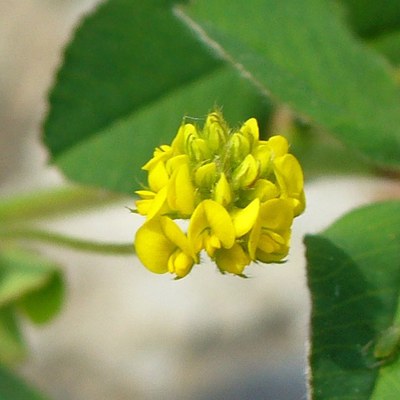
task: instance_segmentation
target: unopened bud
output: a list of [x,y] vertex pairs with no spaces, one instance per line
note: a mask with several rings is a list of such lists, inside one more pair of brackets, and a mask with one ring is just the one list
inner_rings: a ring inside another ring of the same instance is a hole
[[271,163],[271,159],[272,155],[271,148],[267,144],[263,144],[261,145],[260,145],[255,149],[253,153],[255,158],[258,163],[259,167],[259,176],[262,177],[266,176],[270,171],[272,167]]
[[250,144],[247,138],[240,133],[239,134],[238,132],[233,134],[230,140],[230,144],[231,160],[233,164],[233,165],[237,165],[249,154],[250,150]]
[[221,147],[225,145],[227,139],[228,131],[226,124],[221,115],[216,112],[212,112],[214,113],[209,114],[206,121],[203,132],[204,136],[207,141],[209,148],[214,152],[218,151]]
[[244,188],[250,186],[258,176],[258,167],[257,162],[253,156],[250,154],[245,157],[245,158],[241,164],[236,168],[232,175],[232,180],[235,188]]
[[232,194],[230,186],[228,182],[224,173],[221,173],[221,174],[220,178],[215,186],[214,193],[214,200],[225,207],[226,206],[231,203],[232,199]]
[[244,123],[240,129],[240,133],[242,133],[249,141],[251,148],[252,148],[254,144],[258,142],[259,136],[259,130],[257,120],[254,118],[250,118]]
[[216,165],[213,161],[212,163],[208,163],[199,167],[196,171],[195,174],[195,184],[201,189],[210,189],[215,182],[216,180]]

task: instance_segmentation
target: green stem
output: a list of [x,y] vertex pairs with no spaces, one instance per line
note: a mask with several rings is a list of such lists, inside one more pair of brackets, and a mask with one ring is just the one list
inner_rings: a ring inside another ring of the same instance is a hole
[[120,196],[101,190],[91,189],[76,186],[74,187],[65,187],[39,191],[33,193],[14,196],[7,198],[0,198],[0,220],[2,224],[20,222],[25,222],[29,219],[38,219],[38,218],[55,216],[82,209],[106,204],[121,198]]
[[125,243],[121,244],[100,242],[75,238],[66,235],[35,229],[29,229],[0,230],[0,238],[9,239],[17,239],[38,241],[70,248],[81,251],[93,252],[105,254],[126,255],[130,255],[134,254],[134,248],[132,243]]

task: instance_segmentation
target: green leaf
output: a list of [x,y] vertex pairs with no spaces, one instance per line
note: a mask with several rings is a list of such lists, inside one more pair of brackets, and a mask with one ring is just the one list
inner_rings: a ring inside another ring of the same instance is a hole
[[12,248],[10,249],[3,249],[0,255],[0,308],[18,302],[22,308],[35,322],[45,322],[57,313],[61,305],[63,294],[63,285],[60,273],[56,265],[30,251]]
[[400,31],[396,31],[391,33],[381,36],[375,40],[369,42],[370,45],[376,50],[386,56],[391,63],[395,66],[400,67]]
[[343,0],[339,1],[346,7],[346,15],[348,20],[352,27],[360,36],[369,38],[378,36],[385,33],[396,30],[400,28],[400,2],[397,0],[382,0],[378,1],[374,0]]
[[10,370],[0,365],[0,400],[45,400],[45,397],[32,388],[28,386],[25,382],[14,373]]
[[308,180],[319,176],[345,174],[369,175],[374,172],[370,164],[362,160],[355,158],[351,150],[324,132],[300,121],[296,121],[285,133],[285,130],[279,131],[288,138],[291,152],[297,157]]
[[23,313],[34,322],[40,324],[48,321],[58,313],[62,305],[64,294],[64,285],[61,274],[56,265],[31,251],[14,248],[3,248],[0,253],[0,363],[10,363],[21,359],[25,354],[25,348],[17,319],[18,311]]
[[372,354],[373,346],[380,334],[394,323],[396,316],[400,311],[400,201],[391,201],[367,206],[351,212],[343,217],[319,235],[307,236],[305,240],[307,248],[307,271],[312,303],[310,356],[312,396],[312,400],[339,399],[397,399],[400,395],[400,390],[394,384],[383,397],[375,397],[374,390],[379,387],[388,371],[393,370],[398,376],[400,369],[400,363],[398,359],[388,366],[377,366],[377,361]]
[[65,58],[50,96],[50,111],[45,124],[45,141],[51,151],[52,159],[71,179],[86,184],[99,186],[121,192],[132,193],[144,179],[139,168],[150,158],[155,147],[169,142],[176,133],[183,116],[202,117],[216,105],[223,106],[225,115],[231,123],[237,123],[268,109],[268,104],[247,80],[241,78],[237,72],[212,54],[174,14],[171,1],[155,0],[150,1],[110,0],[98,6],[96,11],[84,19],[65,53]]
[[189,25],[193,25],[193,21],[186,17],[187,12],[206,34],[205,41],[221,55],[246,72],[252,80],[268,91],[280,101],[286,103],[297,112],[310,118],[314,123],[327,129],[343,143],[367,157],[376,164],[393,169],[400,169],[400,96],[393,77],[378,55],[360,44],[350,34],[341,18],[322,0],[288,1],[261,0],[219,1],[202,0],[184,8],[180,18]]
[[26,355],[26,349],[21,334],[14,307],[10,306],[0,308],[0,364],[10,364],[20,360]]
[[61,309],[64,298],[64,284],[61,273],[58,271],[54,271],[50,276],[48,282],[44,287],[37,289],[22,296],[18,302],[18,306],[21,311],[31,319],[34,323],[39,324],[46,323],[56,315]]

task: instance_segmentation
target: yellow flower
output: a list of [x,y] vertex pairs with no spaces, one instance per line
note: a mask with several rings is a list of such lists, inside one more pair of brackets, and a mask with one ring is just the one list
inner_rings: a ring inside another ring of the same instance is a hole
[[244,208],[237,208],[232,211],[231,214],[232,221],[234,226],[235,236],[237,238],[241,237],[248,233],[254,225],[258,217],[259,212],[260,208],[260,202],[258,198],[256,198],[249,204]]
[[213,257],[216,249],[225,248],[230,248],[233,246],[235,239],[235,232],[233,223],[229,214],[223,206],[215,201],[211,200],[204,200],[196,208],[190,220],[188,231],[189,240],[192,244],[196,252],[198,252],[205,249],[209,256]]
[[[301,167],[295,157],[289,153],[289,144],[284,137],[277,135],[265,140],[260,139],[257,121],[253,118],[248,119],[239,129],[230,129],[218,110],[208,114],[203,128],[191,123],[182,123],[171,145],[163,145],[155,150],[151,159],[142,168],[148,172],[147,186],[137,191],[136,212],[146,217],[146,221],[136,234],[136,247],[139,258],[148,269],[156,273],[172,272],[178,277],[184,277],[199,260],[200,252],[205,251],[221,271],[243,276],[245,267],[253,261],[267,262],[278,262],[285,258],[289,250],[292,219],[304,211],[305,203],[303,175]],[[187,236],[178,227],[172,219],[190,219]]]
[[177,277],[183,277],[189,273],[193,265],[198,259],[187,237],[171,219],[167,217],[161,217],[159,218],[154,218],[147,222],[137,231],[135,241],[136,254],[142,263],[152,272],[161,274],[166,272],[175,273]]
[[232,201],[232,197],[231,188],[227,179],[224,173],[221,173],[220,177],[214,188],[214,200],[225,207],[229,205]]
[[220,248],[215,253],[215,261],[219,269],[223,273],[227,272],[238,275],[243,275],[243,271],[246,266],[251,262],[251,259],[247,252],[243,249],[241,245],[236,243],[229,249]]
[[300,164],[294,156],[290,154],[286,154],[280,157],[279,157],[274,160],[274,169],[277,181],[281,190],[281,198],[288,199],[292,204],[295,216],[299,215],[305,210],[305,199],[303,185],[303,173]]
[[176,213],[180,216],[188,216],[194,211],[195,203],[195,189],[191,177],[188,161],[180,164],[173,172],[168,183],[167,194],[167,201],[171,213]]
[[293,217],[293,210],[289,201],[282,199],[271,199],[261,204],[258,216],[249,236],[248,247],[249,254],[252,260],[256,260],[268,263],[282,260],[288,254],[291,228]]

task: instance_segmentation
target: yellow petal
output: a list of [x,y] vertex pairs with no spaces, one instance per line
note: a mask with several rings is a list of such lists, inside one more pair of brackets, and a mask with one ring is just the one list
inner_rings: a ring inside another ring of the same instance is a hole
[[269,229],[274,231],[279,230],[286,230],[291,227],[293,220],[293,213],[290,204],[287,200],[281,199],[271,199],[266,202],[261,204],[260,209],[260,219],[262,228]]
[[154,196],[155,198],[156,193],[146,190],[137,190],[139,191],[134,192],[142,198],[135,201],[136,210],[139,214],[143,215],[147,215],[153,202]]
[[162,189],[162,188],[168,184],[169,178],[168,174],[166,170],[165,165],[163,162],[159,162],[154,165],[154,167],[149,171],[148,176],[148,180],[149,186],[152,191],[157,192]]
[[248,188],[241,193],[241,198],[246,201],[250,202],[256,198],[260,199],[260,202],[264,202],[273,198],[277,198],[279,196],[280,192],[276,185],[270,181],[263,179],[258,179],[252,187]]
[[257,218],[249,236],[247,245],[249,254],[252,260],[256,260],[256,253],[261,234],[261,222],[260,218]]
[[147,214],[147,220],[149,220],[155,217],[155,216],[167,211],[168,208],[166,203],[167,195],[167,187],[164,187],[157,193],[149,206]]
[[168,261],[171,254],[175,251],[176,247],[164,234],[159,219],[152,219],[139,228],[136,234],[135,241],[135,251],[142,264],[151,271],[157,273],[164,273],[168,271]]
[[134,192],[141,197],[143,199],[153,199],[155,197],[155,193],[153,191],[145,190],[138,190]]
[[259,199],[254,199],[248,206],[243,209],[236,209],[232,214],[232,219],[235,230],[235,236],[240,237],[244,235],[249,232],[254,225],[259,213],[260,203]]
[[266,253],[259,249],[257,249],[256,258],[257,261],[260,261],[264,263],[272,263],[281,261],[287,256],[288,252],[288,247],[284,252],[280,253]]
[[[235,233],[233,224],[229,215],[225,208],[218,203],[212,200],[203,200],[196,208],[191,217],[188,232],[189,240],[192,244],[196,253],[207,246],[207,252],[212,254],[213,252],[212,247],[218,247],[222,246],[226,248],[232,247],[235,239]],[[212,237],[215,236],[218,240],[218,246],[216,239]]]
[[185,164],[189,164],[189,157],[185,154],[181,154],[183,155],[178,155],[171,158],[167,161],[166,166],[167,173],[168,173],[170,177],[181,165]]
[[184,138],[185,129],[185,125],[181,124],[175,137],[171,145],[172,151],[173,149],[174,154],[180,154],[184,153],[184,142],[185,136]]
[[211,200],[203,200],[203,205],[207,221],[212,233],[221,241],[223,247],[228,248],[232,247],[234,243],[235,239],[235,234],[234,227],[229,214],[226,209],[216,202]]
[[282,185],[288,194],[288,196],[292,194],[298,196],[302,192],[304,183],[303,175],[301,167],[299,163],[295,157],[291,154],[286,154],[285,156],[279,157],[274,160],[274,166],[276,171],[277,177],[279,183],[283,183]]
[[296,158],[292,154],[287,154],[274,160],[274,164],[275,174],[282,193],[282,198],[292,198],[298,200],[294,211],[296,216],[297,215],[304,211],[305,206],[304,185],[304,180],[302,170],[300,165]]
[[176,211],[185,216],[189,215],[193,212],[195,204],[195,189],[192,182],[189,170],[188,164],[182,164],[174,173],[171,178],[168,187],[168,191],[167,196],[168,204],[171,209]]
[[215,252],[215,260],[218,267],[222,272],[226,272],[234,274],[241,275],[244,269],[251,261],[249,256],[243,249],[239,244],[235,243],[231,248],[227,249],[222,248]]
[[168,271],[171,273],[175,273],[178,278],[182,278],[188,274],[191,270],[193,266],[194,262],[192,258],[187,255],[179,250],[177,250],[169,257],[168,264]]
[[278,157],[285,155],[288,151],[289,146],[286,138],[280,135],[276,135],[269,138],[267,142],[272,150],[274,154],[275,158]]
[[259,179],[256,183],[254,187],[254,188],[256,195],[260,200],[262,202],[272,199],[278,196],[279,195],[279,191],[275,184],[272,183],[272,182],[265,179]]
[[230,204],[232,200],[232,193],[231,188],[228,182],[224,173],[221,173],[221,174],[220,178],[215,186],[214,193],[214,200],[218,203],[224,206],[226,206]]
[[[262,239],[260,241],[260,246],[256,252],[256,259],[262,262],[267,263],[275,262],[280,261],[285,257],[286,257],[289,251],[289,245],[291,232],[288,230],[279,234],[268,232],[262,235]],[[269,242],[269,244],[266,243]]]
[[257,120],[254,118],[250,118],[243,124],[240,130],[240,131],[244,136],[248,138],[251,145],[255,144],[258,141],[259,137],[259,130]]
[[142,168],[144,170],[150,171],[156,164],[160,162],[164,162],[169,159],[172,155],[172,150],[170,146],[166,145],[162,145],[154,151],[153,158],[148,161]]
[[207,253],[210,257],[213,257],[216,249],[220,249],[221,247],[221,242],[218,238],[218,237],[212,234],[211,236],[207,235],[205,235],[204,240],[204,247]]
[[136,200],[135,204],[136,208],[136,210],[139,214],[144,216],[147,215],[150,209],[153,200],[143,199],[145,200]]
[[203,236],[206,232],[208,222],[205,215],[204,208],[201,202],[196,208],[191,216],[189,225],[188,230],[188,238],[196,253],[202,250],[203,244]]
[[231,156],[230,161],[232,165],[232,168],[236,166],[249,154],[250,150],[250,143],[248,139],[240,133],[236,132],[231,137],[229,141],[229,148]]
[[234,188],[245,187],[250,186],[254,182],[257,177],[258,173],[258,164],[254,157],[250,154],[248,154],[238,167],[235,170],[232,175],[233,185],[234,183]]
[[165,236],[173,243],[185,253],[190,256],[194,257],[194,252],[191,246],[187,237],[173,220],[168,217],[160,217],[160,225],[163,232]]
[[268,232],[266,233],[261,235],[258,245],[258,249],[266,253],[274,253],[279,252],[280,249],[285,243],[284,239],[279,235],[273,232]]
[[213,162],[202,165],[198,168],[195,173],[195,184],[201,189],[210,189],[213,184],[215,183],[216,177],[216,164]]
[[187,147],[187,153],[190,157],[192,159],[198,162],[200,162],[210,160],[211,156],[211,153],[206,141],[204,139],[198,138],[194,138],[194,139],[189,141]]
[[272,153],[271,149],[269,145],[264,143],[260,144],[260,141],[258,145],[253,151],[253,155],[257,162],[259,167],[259,174],[262,178],[262,176],[267,176],[269,173],[271,169],[271,161]]
[[221,147],[225,145],[227,138],[228,132],[228,128],[220,112],[213,112],[208,114],[205,125],[204,124],[203,134],[207,141],[209,147],[212,151],[217,152]]
[[[268,240],[263,237],[265,231],[280,234],[280,235],[284,234],[290,236],[290,229],[293,219],[293,212],[289,201],[282,199],[272,199],[261,204],[260,208],[259,215],[250,233],[248,241],[248,249],[250,256],[253,260],[257,258],[257,249],[259,246],[260,240]],[[282,257],[286,255],[285,253]]]

